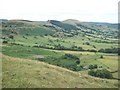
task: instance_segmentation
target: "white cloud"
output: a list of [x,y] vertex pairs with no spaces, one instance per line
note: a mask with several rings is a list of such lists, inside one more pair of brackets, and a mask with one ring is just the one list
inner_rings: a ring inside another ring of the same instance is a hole
[[55,19],[60,20],[71,19],[69,18],[77,19],[81,21],[89,21],[112,22],[117,22],[117,15],[118,1],[120,0],[1,0],[0,11],[0,18],[15,19],[23,19],[36,20],[40,21],[41,20]]

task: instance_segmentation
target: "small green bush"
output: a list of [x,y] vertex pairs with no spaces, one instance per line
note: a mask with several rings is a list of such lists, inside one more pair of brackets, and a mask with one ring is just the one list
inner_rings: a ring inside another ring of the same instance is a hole
[[7,41],[3,41],[4,44],[9,42]]
[[96,65],[89,65],[89,69],[95,69],[99,67],[95,64]]

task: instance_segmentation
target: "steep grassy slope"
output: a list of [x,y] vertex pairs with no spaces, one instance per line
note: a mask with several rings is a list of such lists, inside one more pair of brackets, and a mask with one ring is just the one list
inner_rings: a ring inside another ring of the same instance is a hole
[[59,21],[53,20],[48,21],[52,24],[57,26],[63,29],[68,30],[77,30],[79,29],[74,26],[70,24],[67,24]]
[[70,88],[68,87],[77,88],[112,88],[117,88],[117,84],[118,84],[117,80],[112,80],[102,79],[91,77],[87,75],[80,73],[75,72],[55,66],[51,65],[41,62],[29,60],[14,58],[3,55],[2,61],[3,65],[3,84],[2,82],[3,88],[31,88],[29,87],[36,88],[49,88],[47,87],[56,88]]

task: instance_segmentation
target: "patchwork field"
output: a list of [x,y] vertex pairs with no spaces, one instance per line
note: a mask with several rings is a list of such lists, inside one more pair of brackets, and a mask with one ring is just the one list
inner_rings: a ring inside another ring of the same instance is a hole
[[[95,65],[95,64],[99,66],[103,66],[101,67],[107,69],[112,72],[118,70],[118,58],[117,54],[113,54],[99,53],[89,52],[81,51],[83,52],[75,51],[70,51],[60,50],[62,51],[58,50],[53,50],[38,48],[32,47],[22,46],[18,46],[14,45],[12,46],[3,46],[2,50],[4,55],[5,55],[13,57],[17,57],[21,58],[30,59],[37,60],[49,63],[55,65],[63,66],[75,64],[75,60],[74,59],[72,60],[64,59],[61,57],[65,54],[71,54],[76,56],[80,58],[80,64],[78,64],[78,66],[82,66],[83,67],[91,65]],[[101,56],[102,54],[103,58],[101,58]],[[119,78],[117,77],[116,77],[114,78]],[[117,76],[116,74],[115,76]]]

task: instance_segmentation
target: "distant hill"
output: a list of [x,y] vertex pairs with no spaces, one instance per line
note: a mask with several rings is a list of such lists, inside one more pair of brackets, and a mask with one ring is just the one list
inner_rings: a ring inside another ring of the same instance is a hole
[[9,20],[6,19],[0,19],[0,22],[5,22]]
[[78,30],[78,28],[70,24],[66,24],[66,23],[54,20],[49,20],[50,23],[57,26],[63,28],[61,29],[70,30]]
[[[70,33],[74,33],[72,32],[73,30],[75,34],[76,33],[80,32],[82,33],[86,33],[84,34],[89,33],[86,35],[100,35],[104,37],[110,37],[117,38],[118,29],[118,25],[116,24],[107,23],[95,22],[81,22],[77,20],[71,19],[70,19],[63,21],[52,20],[44,21],[37,21],[21,20],[16,20],[18,19],[13,20],[9,20],[3,19],[2,22],[2,29],[3,35],[4,35],[8,34],[6,35],[12,34],[16,35],[20,34],[24,35],[28,34],[26,35],[37,35],[35,36],[42,35],[49,35],[56,36],[57,33],[60,32],[58,33],[63,33],[63,36],[69,34],[70,36],[74,35]],[[109,34],[108,32],[109,30]]]
[[80,21],[73,19],[69,19],[65,20],[62,22],[75,25],[76,23],[80,23]]

